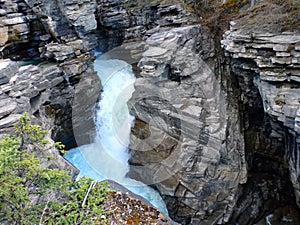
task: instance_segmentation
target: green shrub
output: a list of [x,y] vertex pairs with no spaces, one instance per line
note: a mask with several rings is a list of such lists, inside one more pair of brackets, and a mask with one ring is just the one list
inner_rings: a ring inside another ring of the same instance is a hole
[[94,181],[92,179],[84,178],[74,182],[68,174],[68,172],[54,168],[42,168],[40,161],[35,155],[35,151],[43,151],[46,146],[47,142],[44,138],[47,132],[39,126],[31,124],[27,114],[23,114],[15,125],[15,135],[5,135],[0,141],[0,224],[16,224],[20,225],[39,224],[100,224],[104,222],[100,219],[102,214],[107,214],[101,206],[107,194],[111,192],[107,184]]

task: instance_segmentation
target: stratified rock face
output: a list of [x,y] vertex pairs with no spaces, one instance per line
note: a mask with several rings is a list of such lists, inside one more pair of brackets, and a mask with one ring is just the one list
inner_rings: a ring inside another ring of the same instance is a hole
[[[96,10],[96,1],[92,0],[80,1],[59,1],[33,0],[27,1],[17,0],[0,1],[1,6],[0,13],[0,51],[1,55],[0,64],[0,133],[10,133],[13,124],[24,111],[28,112],[33,121],[48,129],[53,139],[63,142],[67,148],[74,147],[78,144],[87,144],[93,139],[95,130],[93,122],[93,107],[97,100],[100,87],[100,83],[93,69],[93,59],[90,55],[90,51],[96,44],[95,32],[97,25],[95,14]],[[69,166],[53,148],[48,154],[55,156],[57,163],[56,167],[64,168],[64,165]]]
[[[58,1],[32,0],[28,1],[16,0],[1,1],[0,22],[0,29],[1,33],[0,38],[0,50],[3,57],[10,56],[16,59],[35,57],[39,57],[39,51],[45,53],[45,45],[52,41],[56,42],[56,45],[81,39],[83,43],[71,43],[66,45],[73,47],[74,52],[65,48],[61,50],[68,55],[73,54],[73,56],[77,55],[81,52],[85,52],[95,46],[96,40],[94,33],[97,27],[97,23],[95,18],[96,4],[96,0],[76,1]],[[50,55],[51,49],[49,45],[48,55]],[[53,42],[51,48],[55,45]]]
[[[19,62],[15,62],[8,59],[0,60],[0,74],[1,78],[0,93],[0,130],[1,134],[11,132],[13,124],[17,121],[20,115],[24,112],[28,112],[35,122],[39,122],[44,128],[50,130],[54,138],[66,144],[71,146],[74,138],[73,133],[73,129],[81,130],[85,136],[87,143],[94,135],[92,131],[94,126],[92,122],[92,106],[96,102],[99,90],[99,82],[90,65],[86,65],[82,62],[72,62],[82,69],[69,76],[63,71],[61,66],[57,64],[45,63],[42,66],[28,65],[21,66]],[[81,95],[77,93],[86,89],[93,93],[88,100],[81,101],[82,104],[73,105],[73,99],[75,95],[83,97],[87,95]],[[72,81],[77,76],[82,76],[83,74],[88,77],[82,78],[81,82],[72,86]],[[75,116],[72,125],[72,110],[74,115],[80,117],[79,123]],[[53,152],[58,161],[64,160],[58,156],[58,152]],[[85,126],[84,129],[75,126],[81,126],[82,122]],[[71,83],[66,82],[66,76],[70,79]],[[64,130],[69,127],[72,130]],[[85,129],[88,132],[84,133]]]
[[[252,154],[259,154],[265,161],[260,160],[260,164],[249,163],[249,168],[257,166],[258,171],[263,168],[270,171],[274,175],[282,177],[277,177],[275,182],[281,182],[287,174],[287,163],[290,175],[290,179],[294,187],[297,203],[300,207],[300,185],[299,136],[300,132],[299,127],[300,115],[299,107],[300,91],[299,87],[300,75],[300,35],[296,33],[288,32],[272,34],[273,33],[255,33],[249,34],[246,27],[239,27],[237,22],[232,22],[230,31],[226,32],[222,44],[228,55],[232,57],[232,64],[233,70],[238,77],[242,91],[242,99],[249,112],[244,112],[246,120],[251,123],[244,127],[249,130],[248,134],[257,135],[257,137],[252,137],[248,136],[253,141],[252,148],[248,151]],[[256,133],[251,131],[251,124],[256,123],[255,127],[260,131]],[[277,193],[285,189],[275,183],[274,187],[278,186]],[[260,114],[253,115],[253,111],[260,112]],[[270,185],[270,184],[261,184],[261,186]],[[279,200],[274,194],[273,198]],[[253,117],[251,119],[251,109]],[[263,116],[264,112],[267,116]]]
[[175,1],[167,3],[155,0],[150,2],[117,0],[97,0],[98,4],[98,17],[99,29],[103,31],[100,34],[100,49],[104,51],[120,45],[123,41],[130,42],[143,39],[147,31],[153,28],[158,28],[151,31],[156,33],[159,28],[172,27],[178,27],[184,25],[197,23],[196,18],[186,8],[185,4],[181,1]]
[[153,34],[146,41],[145,51],[139,63],[142,78],[137,79],[135,83],[135,91],[129,103],[129,107],[136,120],[132,133],[130,146],[131,154],[129,175],[144,182],[156,187],[166,201],[171,217],[177,221],[186,224],[192,222],[192,224],[221,224],[227,222],[231,214],[237,198],[238,185],[246,181],[246,170],[243,138],[240,132],[238,113],[236,105],[229,104],[227,95],[221,88],[212,68],[205,64],[196,51],[199,47],[199,40],[203,39],[200,26],[187,26]]

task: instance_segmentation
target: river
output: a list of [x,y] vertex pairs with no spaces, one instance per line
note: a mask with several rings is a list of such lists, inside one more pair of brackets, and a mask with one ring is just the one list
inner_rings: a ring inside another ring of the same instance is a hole
[[85,176],[90,177],[96,180],[101,181],[107,179],[113,180],[121,184],[134,193],[143,197],[162,212],[168,216],[168,212],[166,206],[160,195],[153,189],[138,181],[125,177],[129,169],[128,160],[130,156],[128,149],[130,134],[130,130],[134,120],[129,114],[127,106],[127,102],[131,96],[134,90],[133,84],[135,79],[131,66],[125,62],[120,60],[102,60],[97,56],[94,67],[97,72],[103,86],[100,96],[100,100],[97,104],[95,116],[95,122],[97,133],[93,143],[75,148],[67,152],[64,156],[67,160],[80,170],[78,177]]

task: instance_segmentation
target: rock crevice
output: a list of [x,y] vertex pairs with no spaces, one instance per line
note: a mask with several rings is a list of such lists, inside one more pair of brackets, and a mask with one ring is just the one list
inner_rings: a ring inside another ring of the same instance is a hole
[[[277,203],[271,206],[269,210],[277,206],[292,204],[290,200],[285,201],[284,198],[288,199],[293,198],[293,189],[287,178],[289,174],[295,193],[297,203],[299,206],[299,173],[298,144],[297,142],[299,134],[298,125],[299,117],[298,113],[299,103],[299,51],[300,35],[295,32],[269,33],[261,33],[258,31],[254,33],[249,33],[245,27],[240,27],[238,22],[231,22],[231,29],[224,34],[224,38],[221,43],[227,54],[231,59],[231,64],[234,72],[238,78],[242,93],[241,100],[246,111],[243,112],[245,120],[245,137],[249,139],[245,146],[248,153],[249,170],[254,172],[250,178],[256,181],[255,174],[265,176],[262,180],[257,182],[270,193],[261,198],[257,212],[253,212],[253,218],[261,209],[270,207],[265,205],[265,202],[271,199]],[[281,195],[277,197],[274,189]],[[275,176],[268,176],[271,174]],[[260,190],[262,196],[262,190]]]

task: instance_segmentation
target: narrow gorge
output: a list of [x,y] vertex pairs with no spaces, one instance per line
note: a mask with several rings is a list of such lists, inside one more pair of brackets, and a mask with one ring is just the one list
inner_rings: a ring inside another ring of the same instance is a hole
[[[300,127],[300,3],[294,0],[282,1],[219,1],[179,0],[159,1],[103,0],[0,0],[0,136],[13,132],[13,125],[25,111],[35,123],[50,131],[48,138],[51,142],[60,141],[69,149],[79,149],[84,156],[79,165],[71,165],[54,147],[38,154],[39,158],[54,156],[54,161],[41,160],[44,166],[69,170],[74,177],[80,172],[88,174],[92,169],[103,175],[105,170],[114,175],[122,174],[121,178],[112,178],[121,184],[123,178],[148,185],[142,191],[154,190],[160,194],[158,207],[165,204],[170,218],[165,224],[199,224],[256,225],[300,224]],[[107,161],[98,145],[114,150],[115,158],[123,162],[121,169],[115,161],[103,168]],[[135,119],[128,121],[124,118],[126,113],[116,102],[126,97],[128,111]],[[128,64],[133,68],[129,76],[123,70]],[[65,157],[74,163],[74,156],[70,150]],[[130,91],[123,89],[127,81],[134,86]],[[124,131],[120,122],[125,120],[128,127]],[[102,122],[111,118],[116,119],[110,123]],[[118,132],[115,140],[111,132]],[[108,132],[100,126],[107,126]],[[99,152],[89,153],[97,148]],[[103,111],[106,107],[113,111]],[[97,143],[97,137],[103,140]],[[124,135],[125,139],[117,139]]]

